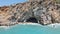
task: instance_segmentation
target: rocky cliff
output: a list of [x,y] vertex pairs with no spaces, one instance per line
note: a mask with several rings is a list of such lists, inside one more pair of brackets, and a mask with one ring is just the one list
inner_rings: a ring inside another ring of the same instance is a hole
[[28,22],[34,23],[38,23],[44,25],[46,25],[54,23],[60,23],[60,4],[59,4],[54,0],[29,0],[26,2],[22,3],[18,3],[14,5],[6,6],[0,7],[0,25],[9,25],[13,24],[11,25],[21,23],[27,23],[25,22],[30,23]]

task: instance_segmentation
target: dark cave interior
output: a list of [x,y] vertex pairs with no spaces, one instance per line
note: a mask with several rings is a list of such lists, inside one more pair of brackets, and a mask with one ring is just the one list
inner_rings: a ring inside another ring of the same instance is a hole
[[25,21],[27,22],[38,23],[37,19],[34,17],[30,17],[30,18]]

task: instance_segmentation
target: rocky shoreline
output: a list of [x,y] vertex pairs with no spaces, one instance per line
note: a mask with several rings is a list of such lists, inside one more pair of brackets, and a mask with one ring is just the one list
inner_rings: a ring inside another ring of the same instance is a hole
[[14,5],[6,6],[0,7],[0,26],[10,26],[20,23],[26,23],[27,21],[27,23],[31,22],[32,23],[36,23],[44,25],[48,25],[54,23],[60,23],[60,4],[58,3],[54,0],[29,0],[29,1],[22,3],[18,3]]

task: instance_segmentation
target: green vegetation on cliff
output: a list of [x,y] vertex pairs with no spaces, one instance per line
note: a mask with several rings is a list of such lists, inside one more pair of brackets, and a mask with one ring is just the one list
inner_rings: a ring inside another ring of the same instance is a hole
[[57,3],[60,3],[60,0],[56,0]]

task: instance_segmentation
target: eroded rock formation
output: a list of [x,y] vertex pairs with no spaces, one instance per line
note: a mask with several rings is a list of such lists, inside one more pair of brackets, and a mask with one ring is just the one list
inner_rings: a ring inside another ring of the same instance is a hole
[[[0,25],[11,25],[11,24],[17,24],[17,23],[26,23],[27,21],[28,23],[30,22],[33,23],[33,21],[37,22],[38,23],[44,25],[52,24],[52,23],[60,23],[60,4],[57,3],[56,2],[55,0],[29,0],[30,1],[24,2],[24,3],[18,3],[14,5],[10,5],[10,6],[3,6],[3,7],[0,7]],[[34,19],[29,19],[29,18],[35,18],[35,20]],[[30,20],[30,21],[29,21]],[[36,20],[36,21],[35,20]]]

